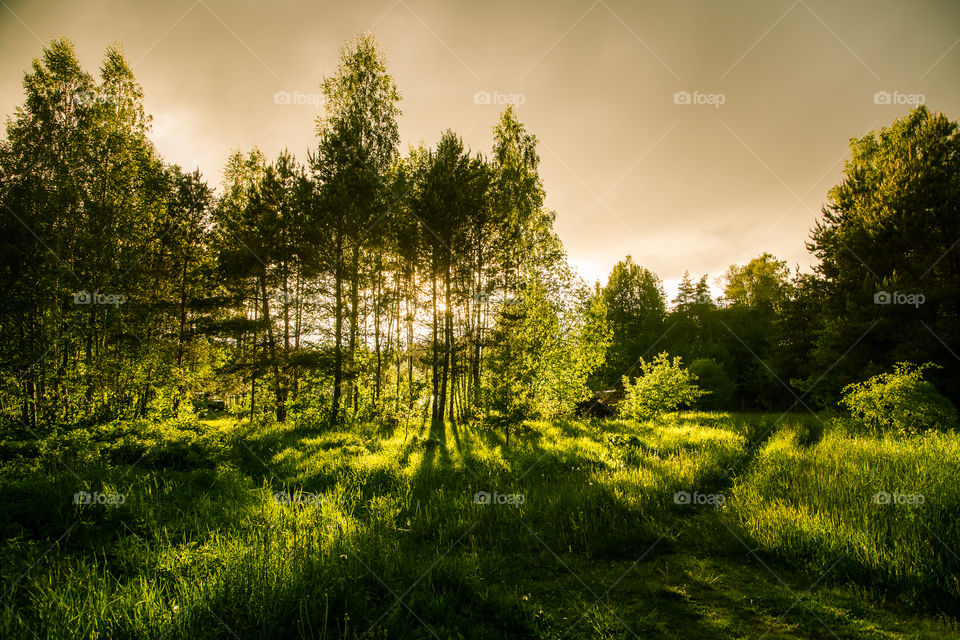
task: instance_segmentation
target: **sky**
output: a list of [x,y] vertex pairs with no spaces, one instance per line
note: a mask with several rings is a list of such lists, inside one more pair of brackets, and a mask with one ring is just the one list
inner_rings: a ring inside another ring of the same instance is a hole
[[286,146],[301,162],[315,145],[314,120],[323,111],[318,82],[335,72],[341,45],[359,32],[372,31],[381,44],[403,98],[399,123],[402,150],[421,141],[434,146],[445,128],[455,130],[473,151],[490,154],[493,126],[506,103],[513,102],[526,128],[538,137],[547,206],[558,213],[555,226],[571,262],[586,279],[604,281],[612,266],[627,254],[659,275],[671,297],[684,270],[716,280],[731,264],[743,264],[765,251],[807,271],[813,262],[804,245],[831,188],[841,180],[849,139],[887,125],[920,102],[957,120],[960,113],[960,1],[678,0],[657,2],[493,0],[483,2],[399,0],[332,2],[290,0],[52,1],[0,0],[0,113],[9,116],[23,101],[22,78],[45,44],[62,35],[73,41],[84,68],[96,75],[108,44],[120,43],[145,93],[144,106],[153,117],[152,139],[165,160],[201,170],[213,185],[219,184],[227,154],[257,146],[271,158]]

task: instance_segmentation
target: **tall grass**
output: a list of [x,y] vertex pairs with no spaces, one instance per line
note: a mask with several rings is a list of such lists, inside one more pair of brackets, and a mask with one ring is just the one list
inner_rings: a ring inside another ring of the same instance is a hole
[[[844,574],[854,579],[895,577],[913,585],[949,590],[947,552],[933,548],[924,524],[949,544],[959,543],[947,519],[958,507],[949,469],[958,462],[957,440],[950,436],[931,436],[900,444],[829,434],[815,446],[803,447],[792,432],[776,433],[755,457],[749,451],[775,424],[770,416],[691,413],[670,415],[659,423],[561,421],[527,423],[506,449],[499,432],[449,425],[444,447],[420,434],[385,433],[375,424],[344,432],[321,431],[303,423],[253,426],[229,422],[123,425],[117,439],[95,429],[60,434],[0,468],[0,560],[4,606],[0,608],[0,637],[79,638],[460,638],[557,637],[569,629],[571,611],[534,605],[528,592],[550,566],[573,583],[563,588],[565,607],[587,610],[589,621],[569,637],[615,637],[623,631],[619,617],[585,593],[565,568],[634,560],[661,539],[661,548],[681,540],[709,555],[728,534],[715,518],[742,519],[747,532],[765,548],[795,562],[821,567],[842,551]],[[924,492],[928,499],[923,511],[877,508],[869,499],[879,489]],[[720,510],[675,504],[676,491],[732,493],[732,498]],[[79,490],[124,494],[121,506],[73,505],[72,495]],[[478,491],[523,496],[517,504],[476,504]],[[277,491],[315,496],[301,505],[277,502]],[[901,551],[883,546],[893,540],[904,545]]]
[[955,607],[960,595],[960,531],[955,520],[960,511],[960,483],[956,480],[960,462],[960,435],[931,433],[907,438],[876,438],[848,433],[838,426],[827,430],[822,439],[805,447],[796,431],[784,430],[773,436],[765,445],[750,473],[739,477],[733,489],[734,507],[751,536],[761,547],[786,560],[811,567],[817,572],[831,571],[833,578],[847,578],[893,591],[907,591],[918,601],[944,595]]

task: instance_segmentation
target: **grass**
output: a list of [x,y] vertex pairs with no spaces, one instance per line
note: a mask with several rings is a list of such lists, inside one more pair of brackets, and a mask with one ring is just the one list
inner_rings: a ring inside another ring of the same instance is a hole
[[820,441],[803,446],[796,432],[786,430],[777,434],[765,445],[752,471],[735,485],[733,494],[745,526],[754,540],[783,560],[825,571],[892,593],[902,592],[919,605],[927,598],[947,597],[955,602],[960,599],[957,552],[960,548],[960,530],[954,521],[960,510],[960,492],[955,475],[960,467],[960,438],[955,434],[930,433],[905,439],[863,437],[838,430],[828,432]]
[[[960,638],[955,575],[960,563],[949,551],[960,543],[950,517],[958,512],[960,489],[950,475],[959,460],[956,434],[895,440],[865,439],[838,429],[820,433],[815,419],[790,416],[774,428],[778,415],[683,413],[652,423],[559,421],[526,423],[505,450],[501,433],[476,426],[447,428],[446,447],[419,434],[387,433],[377,424],[346,432],[323,432],[302,421],[253,428],[227,419],[117,425],[56,434],[42,443],[0,441],[0,510],[2,598],[0,637],[77,638],[755,638]],[[882,490],[925,494],[923,510],[871,502],[872,494]],[[125,496],[121,505],[72,504],[78,490]],[[676,503],[677,492],[722,497],[719,506]],[[476,492],[517,497],[506,504],[477,504]],[[299,502],[277,502],[277,491],[303,499]]]

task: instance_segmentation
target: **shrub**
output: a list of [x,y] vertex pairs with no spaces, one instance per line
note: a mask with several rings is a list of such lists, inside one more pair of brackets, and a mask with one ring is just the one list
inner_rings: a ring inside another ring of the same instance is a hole
[[902,435],[906,435],[933,429],[943,429],[957,425],[957,411],[949,400],[937,392],[931,383],[923,379],[924,370],[938,366],[930,362],[920,365],[903,362],[896,364],[892,372],[877,375],[865,381],[844,387],[844,396],[840,404],[848,410],[856,423],[878,434],[892,432]]
[[699,389],[695,383],[698,377],[682,367],[680,358],[676,357],[671,361],[667,353],[663,351],[650,362],[641,359],[640,363],[643,375],[632,383],[627,375],[622,378],[625,396],[618,406],[621,415],[627,418],[645,420],[653,418],[664,412],[674,410],[682,404],[690,404],[709,392]]

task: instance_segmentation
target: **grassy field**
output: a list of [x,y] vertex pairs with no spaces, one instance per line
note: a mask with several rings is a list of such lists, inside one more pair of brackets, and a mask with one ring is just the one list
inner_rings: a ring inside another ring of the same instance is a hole
[[2,598],[0,636],[14,638],[705,638],[960,638],[960,532],[954,520],[960,509],[960,438],[957,434],[920,436],[900,441],[865,437],[810,416],[683,413],[647,425],[617,421],[525,423],[505,450],[501,433],[477,427],[448,427],[445,443],[371,424],[348,432],[324,432],[303,423],[251,427],[226,418],[218,420],[95,427],[54,435],[40,443],[12,434],[0,443],[3,464],[0,479]]

